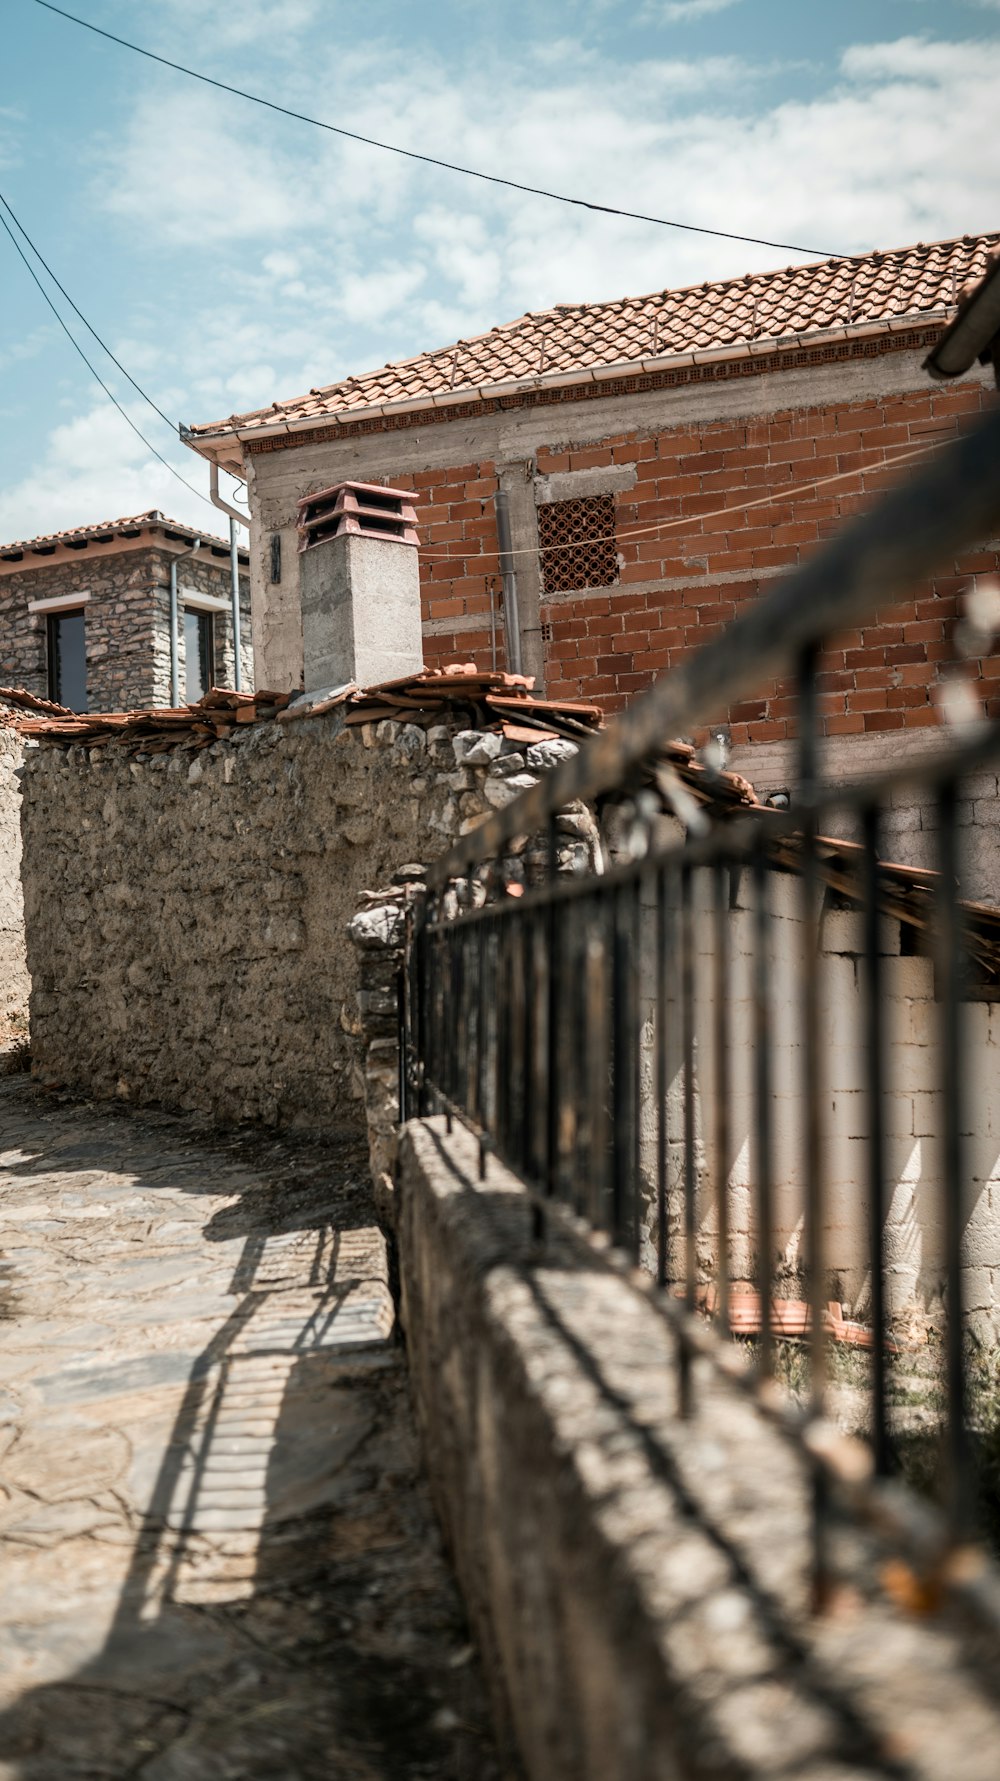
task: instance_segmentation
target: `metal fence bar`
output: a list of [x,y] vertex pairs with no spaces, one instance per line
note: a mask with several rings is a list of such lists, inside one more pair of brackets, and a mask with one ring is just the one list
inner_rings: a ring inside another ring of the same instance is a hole
[[753,889],[753,960],[754,1112],[754,1164],[756,1183],[757,1277],[761,1319],[758,1367],[761,1378],[770,1378],[773,1364],[772,1319],[771,1307],[774,1237],[772,1127],[771,1097],[772,1093],[770,1001],[770,909],[768,866],[762,836],[758,836],[752,863]]
[[885,1297],[884,1233],[888,1209],[884,1107],[885,1078],[884,1059],[883,973],[881,960],[878,862],[880,854],[881,826],[878,805],[869,805],[863,814],[864,855],[863,872],[863,969],[862,982],[865,1068],[867,1080],[869,1257],[872,1334],[872,1441],[876,1473],[886,1477],[891,1469],[891,1449],[888,1424],[886,1346],[889,1333]]
[[730,991],[730,870],[721,862],[714,869],[713,945],[714,959],[713,1009],[714,1021],[714,1070],[713,1098],[715,1111],[716,1193],[718,1254],[716,1267],[718,1324],[722,1335],[728,1335],[730,1328],[730,1270],[729,1181],[731,1113],[730,1101],[731,1089],[729,1049]]
[[[685,865],[680,872],[680,971],[683,1097],[683,1228],[684,1305],[689,1315],[694,1315],[696,1303],[696,1241],[697,1189],[694,1054],[694,931],[691,869]],[[691,1351],[683,1344],[680,1355],[680,1406],[682,1415],[691,1415]]]
[[957,903],[958,868],[955,784],[947,781],[941,788],[937,802],[939,879],[938,886],[937,966],[940,1013],[943,1226],[945,1253],[946,1333],[945,1363],[947,1411],[946,1440],[947,1506],[952,1536],[957,1542],[968,1536],[971,1517],[971,1457],[968,1431],[965,1376],[962,1257],[965,1216],[963,1133],[965,1129],[960,1000],[963,970],[961,927]]

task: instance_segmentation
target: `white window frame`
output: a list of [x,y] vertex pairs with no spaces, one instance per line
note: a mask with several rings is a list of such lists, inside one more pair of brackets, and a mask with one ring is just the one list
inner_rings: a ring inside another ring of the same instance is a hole
[[195,590],[188,590],[182,589],[180,595],[182,605],[191,609],[214,614],[218,613],[226,614],[231,612],[231,602],[224,598],[204,594]]
[[73,594],[29,601],[28,606],[29,613],[53,613],[76,610],[89,603],[91,599],[90,593],[85,591]]

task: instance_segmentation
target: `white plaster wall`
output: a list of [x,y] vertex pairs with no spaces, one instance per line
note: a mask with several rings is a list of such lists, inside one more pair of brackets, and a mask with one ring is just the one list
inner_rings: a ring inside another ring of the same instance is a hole
[[[882,921],[882,969],[887,1058],[884,1110],[890,1206],[885,1232],[888,1302],[894,1318],[931,1308],[940,1297],[942,1273],[939,1054],[932,963],[900,954],[899,923]],[[868,1313],[870,1285],[867,1249],[869,1115],[865,1090],[860,913],[827,908],[822,915],[820,947],[808,966],[819,973],[827,1297],[840,1299],[861,1319]],[[715,1270],[719,1183],[727,1183],[733,1279],[754,1280],[757,1262],[753,1079],[755,1052],[752,994],[752,917],[750,876],[743,874],[729,919],[731,949],[730,1142],[728,1156],[719,1158],[715,1140],[714,963],[710,880],[705,872],[694,877],[697,1207],[698,1257],[705,1278]],[[780,1290],[800,1297],[804,1206],[803,1057],[800,1009],[805,929],[799,915],[800,879],[777,872],[772,875],[772,954],[769,968],[775,1230],[772,1265]],[[971,1324],[986,1341],[1000,1338],[1000,1004],[964,1004],[967,1037],[964,1244],[966,1306]],[[665,1014],[670,1063],[667,1111],[671,1276],[682,1275],[683,1110],[679,984],[672,979]],[[650,993],[643,1010],[642,1163],[649,1202],[645,1261],[652,1259],[655,1222],[652,1205],[657,1111],[653,1079],[656,1010]],[[651,945],[651,910],[644,943]]]

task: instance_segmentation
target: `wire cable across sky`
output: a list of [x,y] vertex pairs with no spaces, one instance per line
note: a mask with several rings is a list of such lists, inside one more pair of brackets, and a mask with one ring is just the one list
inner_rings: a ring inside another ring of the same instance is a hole
[[493,185],[593,212],[686,232],[764,246],[817,258],[838,258],[843,256],[836,250],[820,249],[628,210],[521,182],[509,177],[458,164],[432,154],[376,139],[299,111],[206,74],[127,40],[46,0],[35,0],[36,4],[99,37],[190,78],[288,118],[363,145]]
[[[104,380],[73,334],[28,258],[4,214],[0,213],[0,223],[10,239],[14,248],[62,330],[89,371],[129,427],[158,462],[192,493],[208,505],[212,505],[208,497],[185,478],[155,447],[131,418],[124,407]],[[89,323],[85,324],[96,339],[101,340]],[[140,389],[126,371],[124,374],[136,389]],[[80,311],[72,304],[80,319],[86,321]],[[10,211],[4,200],[0,199],[5,209]],[[151,400],[140,390],[146,401]],[[173,422],[166,422],[173,428]],[[156,408],[158,414],[163,412]],[[12,217],[14,212],[8,212]]]
[[132,376],[76,304],[18,218],[5,196],[0,191],[0,204],[37,260],[76,315],[112,362],[147,404],[173,432],[177,433],[177,423],[168,416]]

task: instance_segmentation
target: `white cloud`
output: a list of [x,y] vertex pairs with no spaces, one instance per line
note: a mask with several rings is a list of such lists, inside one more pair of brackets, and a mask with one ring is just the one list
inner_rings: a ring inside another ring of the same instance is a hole
[[188,32],[190,41],[197,41],[202,53],[215,47],[234,49],[261,42],[266,43],[269,54],[277,56],[297,50],[298,46],[290,42],[316,19],[325,0],[240,0],[235,4],[230,0],[167,0],[166,19],[160,16],[160,40],[167,38],[177,53],[178,39]]
[[299,170],[295,158],[258,132],[247,132],[238,140],[216,97],[201,89],[151,93],[139,99],[122,141],[109,150],[101,174],[104,208],[141,231],[160,231],[164,239],[191,250],[193,231],[206,230],[214,241],[265,239],[290,229],[294,221],[294,197]]
[[262,264],[263,270],[271,277],[277,280],[287,280],[296,278],[300,268],[300,260],[294,253],[275,251],[265,255]]
[[[0,539],[5,541],[156,508],[176,518],[218,534],[225,529],[225,518],[184,487],[144,447],[109,403],[102,400],[50,432],[41,459],[20,481],[0,487]],[[191,452],[177,444],[164,450],[164,455],[193,486],[208,492],[207,467]],[[129,404],[128,409],[136,423],[147,431],[147,419],[139,407]]]
[[680,23],[693,22],[725,10],[738,3],[740,0],[661,0],[661,4],[647,7],[647,14],[654,13],[668,23]]

